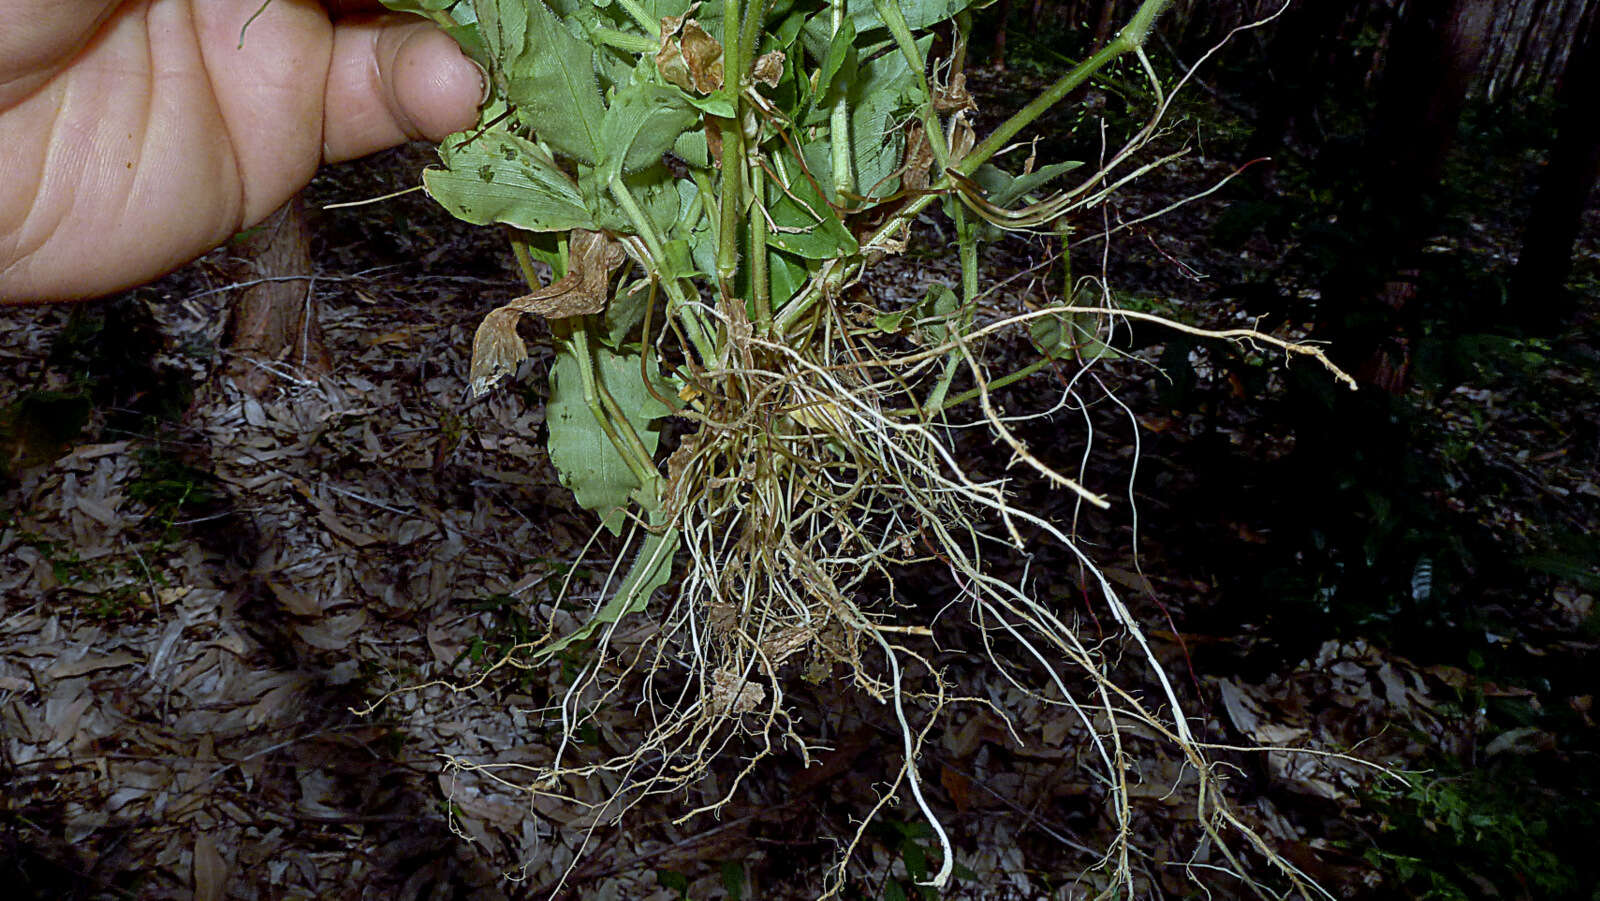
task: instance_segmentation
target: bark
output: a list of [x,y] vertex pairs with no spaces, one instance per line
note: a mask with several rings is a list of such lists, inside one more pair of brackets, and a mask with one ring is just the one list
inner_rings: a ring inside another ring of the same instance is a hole
[[1323,93],[1317,83],[1327,81],[1330,44],[1341,45],[1339,32],[1341,23],[1354,12],[1353,5],[1332,0],[1297,4],[1285,13],[1267,50],[1269,67],[1275,78],[1262,88],[1260,110],[1245,155],[1247,159],[1271,155],[1284,145],[1294,131],[1296,123],[1310,117]]
[[277,377],[273,372],[281,366],[300,374],[320,374],[330,370],[331,361],[324,347],[311,275],[310,231],[303,202],[296,196],[236,243],[229,275],[235,282],[245,285],[233,300],[224,342],[231,352],[227,371],[244,390],[257,394],[264,392]]
[[995,31],[989,57],[990,62],[996,69],[1004,71],[1005,67],[1005,59],[1007,28],[1011,10],[1011,0],[1000,0],[997,7]]
[[1102,0],[1098,18],[1095,28],[1093,47],[1096,50],[1105,46],[1112,36],[1112,30],[1117,21],[1117,0]]
[[1355,367],[1374,386],[1396,393],[1409,387],[1411,331],[1420,313],[1415,292],[1422,248],[1436,223],[1436,196],[1447,155],[1454,141],[1470,85],[1482,59],[1498,0],[1414,0],[1395,29],[1382,79],[1375,122],[1365,149],[1367,169],[1364,187],[1341,219],[1366,242],[1368,260],[1386,274],[1372,283],[1349,285],[1350,295],[1363,298],[1347,321],[1366,323],[1345,336],[1351,348],[1368,348],[1369,356]]
[[1600,167],[1600,121],[1593,104],[1600,91],[1600,15],[1591,13],[1582,25],[1582,32],[1569,57],[1557,98],[1557,132],[1524,233],[1523,246],[1513,275],[1512,292],[1523,326],[1542,331],[1559,325],[1575,312],[1575,299],[1562,291],[1571,271],[1572,253]]
[[1456,132],[1469,87],[1482,58],[1497,0],[1419,0],[1397,26],[1384,75],[1375,131],[1382,184],[1375,187],[1399,188],[1402,196],[1415,195],[1418,187],[1436,187]]

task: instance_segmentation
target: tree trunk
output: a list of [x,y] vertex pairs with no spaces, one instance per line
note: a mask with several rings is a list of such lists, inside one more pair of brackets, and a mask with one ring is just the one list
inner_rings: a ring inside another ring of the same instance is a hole
[[1308,118],[1323,94],[1318,88],[1318,82],[1326,83],[1329,42],[1340,43],[1340,26],[1352,13],[1352,4],[1326,0],[1313,3],[1300,3],[1286,11],[1267,50],[1269,65],[1274,79],[1260,90],[1263,98],[1253,131],[1245,152],[1246,159],[1273,155],[1285,144],[1293,132],[1296,122]]
[[224,343],[232,353],[226,371],[245,390],[258,395],[269,387],[280,367],[299,374],[327,373],[332,364],[323,344],[313,286],[309,228],[303,203],[297,195],[235,243],[230,276],[244,286],[231,307]]
[[1538,331],[1560,326],[1576,310],[1575,299],[1564,293],[1582,217],[1600,170],[1600,116],[1595,115],[1594,100],[1600,94],[1600,17],[1591,10],[1568,60],[1557,97],[1557,133],[1525,229],[1522,249],[1513,275],[1512,294],[1523,325]]
[[1112,30],[1117,20],[1117,0],[1102,0],[1101,6],[1094,34],[1093,49],[1097,51],[1106,45],[1110,39]]
[[1005,57],[1008,20],[1011,12],[1011,0],[1000,0],[997,6],[995,30],[989,60],[993,67],[1002,71],[1006,68]]
[[1382,184],[1374,186],[1400,189],[1404,197],[1437,186],[1447,154],[1452,146],[1471,81],[1481,60],[1497,0],[1416,0],[1397,27],[1383,79],[1375,132]]
[[1410,323],[1418,314],[1414,302],[1421,250],[1437,221],[1436,196],[1446,159],[1455,139],[1469,87],[1481,61],[1498,0],[1413,0],[1394,32],[1383,76],[1375,124],[1365,154],[1369,162],[1364,196],[1354,201],[1366,207],[1341,218],[1366,240],[1370,259],[1389,275],[1381,284],[1358,286],[1354,296],[1365,296],[1365,320],[1378,331],[1355,336],[1354,345],[1371,348],[1368,358],[1355,368],[1374,386],[1397,393],[1407,389],[1410,379]]

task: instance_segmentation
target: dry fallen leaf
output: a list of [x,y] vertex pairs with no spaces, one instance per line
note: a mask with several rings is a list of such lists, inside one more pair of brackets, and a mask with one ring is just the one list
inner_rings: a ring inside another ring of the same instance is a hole
[[196,837],[193,849],[193,876],[195,901],[219,901],[224,898],[228,879],[228,866],[218,850],[214,833],[202,830]]

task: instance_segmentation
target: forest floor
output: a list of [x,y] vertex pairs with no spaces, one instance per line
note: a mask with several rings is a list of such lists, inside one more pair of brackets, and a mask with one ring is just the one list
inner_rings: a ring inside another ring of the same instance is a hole
[[[273,389],[255,398],[223,379],[221,251],[161,281],[99,305],[7,311],[0,342],[7,480],[0,501],[0,843],[0,869],[15,898],[539,898],[815,898],[831,865],[898,767],[899,740],[877,702],[841,684],[797,682],[789,697],[827,750],[808,769],[784,752],[745,778],[719,813],[675,823],[682,812],[728,794],[741,770],[740,746],[686,796],[652,797],[613,823],[611,776],[564,786],[588,808],[522,790],[517,773],[552,759],[560,728],[549,713],[581,658],[475,678],[508,647],[579,622],[548,599],[568,572],[592,593],[605,573],[571,566],[595,527],[560,484],[542,448],[544,376],[552,354],[537,341],[520,384],[469,403],[465,380],[471,336],[482,313],[522,291],[504,248],[413,194],[380,204],[318,213],[315,285],[334,371],[318,377],[278,364]],[[1479,568],[1433,640],[1323,613],[1297,622],[1299,607],[1258,578],[1274,551],[1293,554],[1280,512],[1299,495],[1249,474],[1290,457],[1295,441],[1275,406],[1288,390],[1278,357],[1183,344],[1179,379],[1170,340],[1139,328],[1124,358],[1104,361],[1097,403],[1031,424],[1031,445],[1068,466],[1089,448],[1088,482],[1127,502],[1091,516],[1057,493],[1036,492],[1044,512],[1077,522],[1076,532],[1140,618],[1201,735],[1221,747],[1230,802],[1274,849],[1341,898],[1394,897],[1436,877],[1489,892],[1499,875],[1465,860],[1428,860],[1428,836],[1516,861],[1532,894],[1565,872],[1538,852],[1561,821],[1484,792],[1481,775],[1512,761],[1531,795],[1575,788],[1545,773],[1594,763],[1593,685],[1581,686],[1598,646],[1594,559],[1546,554],[1543,574]],[[948,898],[1086,898],[1115,823],[1085,765],[1083,726],[983,667],[969,623],[953,622],[929,652],[963,691],[994,706],[960,708],[930,731],[920,769],[961,864]],[[1412,398],[1434,429],[1414,448],[1454,486],[1427,502],[1476,523],[1488,544],[1539,550],[1542,531],[1600,535],[1594,295],[1575,329],[1559,339],[1511,348],[1527,365],[1484,367],[1449,390]],[[1231,202],[1224,190],[1112,243],[1100,269],[1121,299],[1196,324],[1233,327],[1270,312],[1269,331],[1304,334],[1293,277],[1259,279],[1294,252],[1289,236],[1258,233],[1223,250],[1210,238]],[[1139,896],[1244,895],[1201,836],[1186,762],[1147,736],[1127,736],[1140,750],[1131,824]],[[913,809],[901,802],[883,810],[849,863],[845,898],[911,897],[937,846]],[[1225,178],[1240,162],[1202,143],[1120,195],[1104,221],[1130,220]],[[416,146],[323,173],[307,195],[311,205],[380,195],[413,184],[430,151]],[[1048,248],[1015,241],[989,251],[998,307],[1046,296]],[[1514,254],[1517,222],[1502,208],[1441,249],[1502,269]],[[1041,556],[1036,581],[1092,638],[1107,637],[1072,564]],[[868,291],[954,277],[947,254],[915,251],[878,269]],[[581,742],[625,754],[646,726],[646,712],[618,702]],[[1577,279],[1597,284],[1596,228],[1588,228]],[[1249,750],[1275,745],[1354,754],[1352,758]],[[1436,772],[1409,787],[1378,769]],[[1251,307],[1265,281],[1277,308]],[[648,613],[623,644],[648,637]]]

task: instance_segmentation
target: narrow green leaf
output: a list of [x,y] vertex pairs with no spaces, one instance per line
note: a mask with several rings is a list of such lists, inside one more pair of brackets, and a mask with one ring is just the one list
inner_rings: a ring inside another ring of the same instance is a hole
[[[953,17],[962,10],[974,5],[974,0],[897,0],[909,28],[914,31],[923,29]],[[858,31],[862,32],[885,26],[872,0],[847,0],[847,15],[854,20]]]
[[1015,177],[1003,188],[990,194],[987,200],[998,206],[1007,207],[1029,194],[1041,188],[1053,180],[1084,165],[1082,161],[1065,161],[1044,166],[1030,173]]
[[[841,22],[839,30],[833,34],[818,72],[818,79],[816,93],[818,97],[826,97],[836,77],[842,75],[842,83],[847,85],[853,80],[857,66],[857,59],[854,44],[856,36],[855,26],[851,19],[847,18]],[[827,18],[827,11],[816,14],[821,18]]]
[[436,12],[450,9],[462,0],[382,0],[383,5],[393,11],[424,15],[430,12]]
[[[901,53],[893,50],[862,64],[850,87],[852,153],[858,188],[862,194],[877,197],[888,196],[899,189],[899,180],[894,176],[904,154],[904,133],[900,126],[912,110],[916,87],[916,76]],[[931,35],[917,42],[918,49],[925,58],[933,40]]]
[[724,118],[732,118],[734,114],[734,106],[731,98],[721,94],[713,94],[702,96],[686,94],[684,99],[698,109],[713,116]]
[[[574,642],[589,638],[600,626],[617,622],[623,617],[644,610],[652,593],[666,583],[671,576],[674,556],[680,544],[680,536],[677,528],[667,528],[661,534],[648,533],[622,584],[600,610],[575,631],[533,652],[533,660],[541,660],[559,652]],[[661,525],[653,516],[652,525]]]

